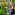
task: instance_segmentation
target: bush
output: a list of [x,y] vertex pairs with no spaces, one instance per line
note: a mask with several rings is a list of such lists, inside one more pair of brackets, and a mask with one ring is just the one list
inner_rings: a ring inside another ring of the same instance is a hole
[[0,15],[4,15],[6,14],[0,13]]
[[[3,9],[2,8],[0,12],[2,12],[2,14],[0,13],[0,15],[4,15],[5,14],[6,15],[6,8],[5,7],[6,7],[6,4],[5,3],[2,4],[2,7]],[[3,10],[5,10],[3,11]],[[4,6],[3,5],[4,5]],[[1,8],[1,7],[0,8]]]

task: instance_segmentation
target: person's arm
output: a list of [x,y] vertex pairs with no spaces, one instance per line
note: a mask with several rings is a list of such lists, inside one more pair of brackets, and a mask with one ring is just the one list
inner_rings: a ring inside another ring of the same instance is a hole
[[13,7],[14,6],[10,5],[10,9],[13,9]]
[[12,8],[9,9],[13,9],[13,5]]

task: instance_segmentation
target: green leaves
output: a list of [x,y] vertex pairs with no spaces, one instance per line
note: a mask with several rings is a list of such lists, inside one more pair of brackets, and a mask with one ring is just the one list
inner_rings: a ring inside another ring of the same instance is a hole
[[6,15],[6,5],[7,4],[3,3],[2,8],[1,7],[0,12]]

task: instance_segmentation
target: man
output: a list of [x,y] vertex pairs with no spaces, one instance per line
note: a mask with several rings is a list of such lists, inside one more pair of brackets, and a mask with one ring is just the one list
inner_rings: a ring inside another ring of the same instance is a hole
[[13,7],[13,5],[11,1],[10,3],[9,6],[10,4],[10,8],[9,11],[10,9],[9,15],[12,15]]

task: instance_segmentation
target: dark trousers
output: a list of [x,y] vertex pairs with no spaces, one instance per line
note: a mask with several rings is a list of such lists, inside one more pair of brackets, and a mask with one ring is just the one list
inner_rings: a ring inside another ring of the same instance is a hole
[[12,13],[11,11],[9,15],[13,15],[13,12],[12,14],[13,10]]
[[12,11],[9,15],[13,15]]

